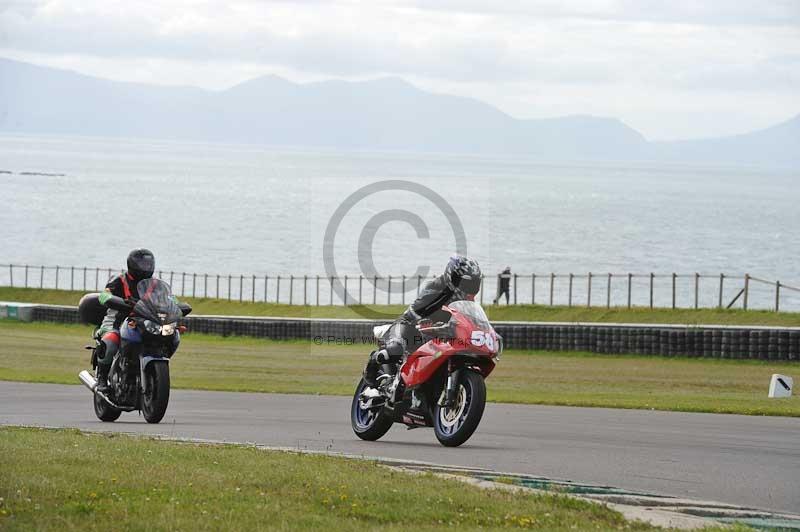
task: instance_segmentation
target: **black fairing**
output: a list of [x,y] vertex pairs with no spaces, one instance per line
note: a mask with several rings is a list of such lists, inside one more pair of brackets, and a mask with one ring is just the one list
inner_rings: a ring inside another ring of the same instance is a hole
[[140,281],[137,286],[137,290],[140,298],[132,311],[136,315],[162,325],[177,322],[183,315],[181,309],[173,296],[172,297],[170,286],[162,280],[153,278]]

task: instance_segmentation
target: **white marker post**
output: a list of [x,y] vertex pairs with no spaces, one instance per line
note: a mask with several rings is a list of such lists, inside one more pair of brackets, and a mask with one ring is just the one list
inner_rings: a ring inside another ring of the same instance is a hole
[[768,396],[770,398],[783,398],[792,397],[793,379],[788,376],[777,374],[773,374],[771,379]]

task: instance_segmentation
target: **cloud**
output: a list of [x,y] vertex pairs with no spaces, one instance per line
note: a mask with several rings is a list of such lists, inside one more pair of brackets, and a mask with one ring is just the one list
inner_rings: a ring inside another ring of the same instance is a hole
[[[419,0],[413,3],[416,8],[422,10],[501,14],[534,18],[640,22],[691,24],[711,26],[739,25],[796,26],[800,23],[800,5],[794,0],[780,0],[767,2],[755,0],[740,0],[734,3],[727,0],[674,0],[667,2],[660,0],[618,0],[565,2],[560,0],[507,0],[501,3],[482,0],[441,0],[434,2]],[[389,5],[409,5],[404,2],[385,1]]]
[[749,95],[756,106],[800,104],[797,57],[800,53],[800,2],[790,0],[730,2],[726,0],[660,2],[655,0],[508,1],[449,0],[289,1],[230,0],[226,3],[198,0],[124,2],[117,0],[11,0],[0,4],[0,53],[21,59],[35,57],[48,64],[93,68],[90,73],[119,79],[187,84],[216,88],[237,83],[246,76],[275,72],[301,79],[336,77],[355,79],[393,74],[423,83],[427,88],[483,97],[519,117],[549,114],[541,103],[560,109],[573,105],[575,112],[617,113],[626,106],[637,113],[647,105],[658,106],[652,94],[692,96],[700,106],[723,93]]

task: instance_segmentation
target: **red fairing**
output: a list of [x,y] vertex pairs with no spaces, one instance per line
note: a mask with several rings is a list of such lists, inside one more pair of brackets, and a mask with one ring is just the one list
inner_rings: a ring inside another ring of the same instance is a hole
[[462,354],[479,355],[475,365],[480,367],[481,373],[486,377],[491,373],[495,366],[495,358],[497,354],[498,340],[495,332],[490,328],[486,330],[477,327],[466,317],[453,311],[456,324],[454,338],[446,340],[435,339],[428,342],[410,355],[401,369],[401,376],[407,387],[413,387],[423,383],[430,379],[443,364],[453,357]]
[[452,349],[448,343],[437,341],[439,340],[432,340],[422,346],[416,351],[410,355],[408,359],[401,369],[401,376],[407,387],[416,386],[430,379],[438,369],[452,354]]

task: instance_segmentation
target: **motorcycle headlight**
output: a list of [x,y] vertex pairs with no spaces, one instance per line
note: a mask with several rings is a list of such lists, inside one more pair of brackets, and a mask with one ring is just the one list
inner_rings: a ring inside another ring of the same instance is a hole
[[143,324],[145,331],[153,335],[157,335],[161,333],[162,327],[156,323],[150,320],[144,320]]
[[172,323],[161,326],[161,334],[164,336],[169,336],[174,334],[177,325],[176,321]]

